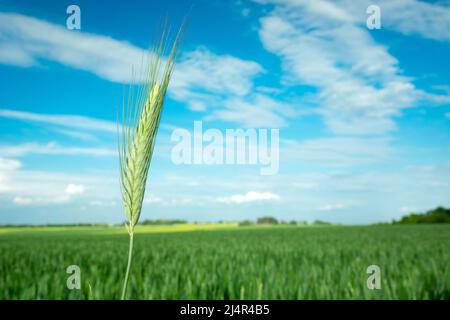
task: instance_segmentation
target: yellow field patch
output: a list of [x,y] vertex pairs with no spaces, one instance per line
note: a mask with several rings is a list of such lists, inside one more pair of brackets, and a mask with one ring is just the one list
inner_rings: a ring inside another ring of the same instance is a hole
[[161,225],[157,226],[153,225],[137,226],[136,229],[136,233],[140,233],[169,232],[182,232],[202,230],[212,230],[232,228],[238,226],[238,223],[221,223],[223,224],[215,223],[209,224],[188,224],[166,225]]
[[[0,227],[0,235],[22,233],[48,233],[81,232],[95,233],[102,234],[125,234],[126,232],[125,227],[119,226],[42,226],[34,227],[28,226],[30,227]],[[165,225],[140,225],[136,226],[136,234],[157,233],[189,232],[191,231],[214,230],[233,228],[238,226],[238,223],[213,223],[209,224],[187,224]]]

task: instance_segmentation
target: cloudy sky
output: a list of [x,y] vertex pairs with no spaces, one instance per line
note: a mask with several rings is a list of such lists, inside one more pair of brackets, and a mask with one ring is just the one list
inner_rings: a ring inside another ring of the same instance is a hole
[[[158,29],[167,14],[175,30],[189,11],[189,22],[182,52],[169,90],[151,169],[142,218],[177,218],[200,221],[251,219],[264,215],[272,215],[282,219],[315,220],[357,224],[392,220],[412,211],[429,209],[439,205],[450,206],[450,1],[294,0],[219,1],[213,0],[127,1],[41,1],[3,0],[0,4],[0,191],[0,224],[95,222],[119,222],[124,220],[121,208],[116,147],[116,109],[121,106],[125,86],[130,82],[132,67],[138,66],[145,50],[158,33]],[[171,135],[177,127],[193,131],[194,121],[203,121],[203,129],[279,128],[279,172],[273,175],[261,175],[259,165],[175,165],[171,159]],[[81,30],[66,29],[67,6],[77,4],[81,10]],[[366,25],[368,5],[377,4],[381,10],[381,29],[369,30]]]

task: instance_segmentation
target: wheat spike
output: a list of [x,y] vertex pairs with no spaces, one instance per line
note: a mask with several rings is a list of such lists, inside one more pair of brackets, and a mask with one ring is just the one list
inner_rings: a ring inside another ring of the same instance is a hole
[[182,29],[174,40],[168,58],[164,57],[168,43],[165,38],[165,32],[163,32],[159,45],[148,53],[146,68],[143,74],[144,81],[139,87],[136,95],[134,95],[132,82],[127,103],[123,103],[121,125],[118,124],[120,187],[121,185],[123,207],[127,220],[125,225],[130,237],[129,255],[122,295],[122,299],[125,298],[132,255],[134,229],[139,220],[146,188],[147,178],[163,107],[164,100],[173,70],[178,50],[179,37]]

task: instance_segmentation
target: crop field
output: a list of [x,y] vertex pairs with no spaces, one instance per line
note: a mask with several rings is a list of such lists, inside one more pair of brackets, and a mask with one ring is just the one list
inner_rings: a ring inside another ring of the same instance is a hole
[[[145,226],[138,228],[135,240],[135,254],[130,279],[128,296],[132,299],[450,299],[450,225],[348,226],[310,226],[238,227],[234,225],[212,225]],[[0,299],[119,299],[125,269],[128,243],[124,228],[91,227],[45,227],[39,228],[0,228]],[[67,278],[66,267],[77,264],[81,271],[81,290],[69,290],[66,284]],[[366,271],[371,264],[381,268],[381,290],[368,290],[366,283],[369,276]]]

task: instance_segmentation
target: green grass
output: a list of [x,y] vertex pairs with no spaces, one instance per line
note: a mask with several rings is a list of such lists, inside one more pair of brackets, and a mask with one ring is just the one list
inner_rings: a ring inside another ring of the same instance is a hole
[[[313,227],[236,227],[232,225],[214,225],[195,231],[195,225],[182,226],[144,226],[137,230],[140,235],[135,240],[136,248],[128,295],[132,299],[366,299],[450,299],[450,225],[438,225],[343,227],[335,226]],[[87,283],[91,283],[94,299],[119,299],[127,250],[127,234],[117,228],[85,227],[71,228],[61,227],[57,229],[48,228],[0,229],[0,299],[86,299],[88,294]],[[66,282],[68,276],[65,272],[67,265],[80,265],[83,286],[81,291],[67,289]],[[382,290],[368,290],[366,268],[373,264],[380,266],[382,273]]]

